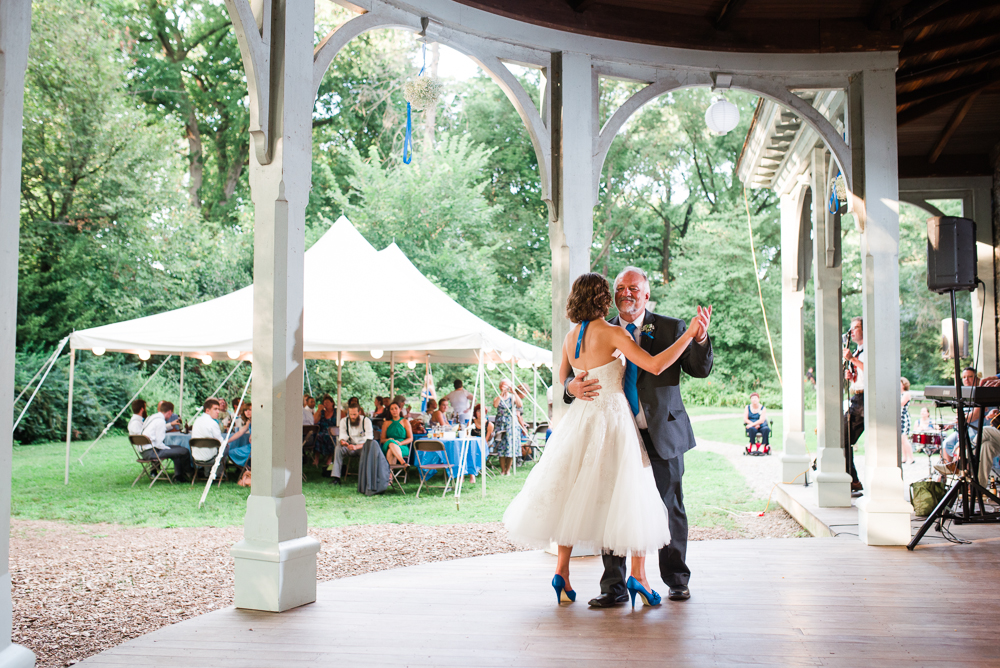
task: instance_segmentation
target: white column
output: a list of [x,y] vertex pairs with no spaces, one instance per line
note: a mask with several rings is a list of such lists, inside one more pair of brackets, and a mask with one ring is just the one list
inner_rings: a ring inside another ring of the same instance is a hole
[[842,415],[841,296],[842,276],[841,239],[834,215],[829,212],[828,172],[825,149],[814,149],[812,161],[813,214],[814,274],[816,333],[817,457],[816,486],[818,507],[849,507],[851,503],[850,487],[851,477],[847,472],[842,440]]
[[[975,348],[974,363],[978,362],[977,368],[986,376],[996,375],[999,371],[997,356],[997,313],[995,295],[995,282],[996,270],[994,254],[991,198],[989,178],[969,179],[973,186],[972,198],[965,198],[963,215],[976,221],[977,235],[977,275],[986,287],[979,286],[972,294],[972,341]],[[982,321],[982,334],[979,326]]]
[[12,618],[11,578],[9,572],[9,552],[15,334],[17,303],[17,270],[18,266],[21,147],[24,79],[29,43],[31,21],[30,0],[3,0],[0,4],[0,668],[27,668],[35,665],[35,655],[29,650],[11,642]]
[[900,364],[898,248],[899,232],[898,203],[898,169],[895,100],[895,76],[892,70],[867,70],[856,75],[849,86],[850,112],[849,121],[853,162],[855,213],[862,228],[861,243],[864,345],[866,351],[864,408],[865,412],[865,467],[862,477],[865,493],[859,501],[859,536],[865,543],[879,545],[904,545],[910,541],[910,506],[906,501],[901,472],[897,464],[897,451],[900,429]]
[[782,483],[804,484],[810,458],[805,449],[804,418],[804,350],[803,333],[804,281],[799,278],[800,231],[804,192],[802,187],[797,186],[792,192],[780,195],[782,290],[782,407],[783,426]]
[[[244,52],[253,109],[257,99],[268,99],[269,120],[253,133],[250,155],[250,183],[255,212],[253,365],[252,401],[254,410],[253,475],[244,528],[244,538],[230,550],[235,560],[235,606],[242,608],[279,612],[316,600],[316,556],[321,544],[307,535],[307,515],[301,487],[301,394],[304,367],[303,350],[304,219],[310,184],[312,89],[313,2],[271,2],[263,6],[264,27],[270,30],[270,39],[263,42],[270,58],[253,63],[268,66],[270,75],[258,79]],[[253,32],[257,27],[236,15],[238,1],[228,3],[237,31]],[[270,155],[260,149],[269,141]]]
[[552,88],[552,119],[551,123],[553,200],[556,204],[554,215],[550,222],[550,242],[552,253],[552,341],[556,373],[554,379],[553,423],[557,423],[567,407],[562,400],[563,387],[558,378],[558,368],[563,340],[572,327],[565,315],[566,300],[573,280],[590,269],[590,257],[593,229],[593,211],[597,198],[593,183],[593,149],[597,131],[597,82],[589,54],[562,52],[553,54],[550,77]]

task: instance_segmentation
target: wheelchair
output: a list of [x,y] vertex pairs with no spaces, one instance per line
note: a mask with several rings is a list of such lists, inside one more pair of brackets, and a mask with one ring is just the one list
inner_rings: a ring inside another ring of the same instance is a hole
[[[758,431],[754,438],[754,442],[746,446],[744,452],[744,456],[768,456],[772,453],[769,444],[762,444],[763,434]],[[767,424],[770,433],[773,433],[773,420],[769,420]],[[745,427],[745,434],[748,439],[750,436],[750,429]]]

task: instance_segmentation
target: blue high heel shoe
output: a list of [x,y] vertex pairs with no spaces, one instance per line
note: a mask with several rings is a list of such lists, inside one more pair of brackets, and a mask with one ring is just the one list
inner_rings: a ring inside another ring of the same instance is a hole
[[576,596],[575,590],[567,590],[565,587],[566,583],[562,576],[555,574],[551,583],[557,595],[557,603],[570,602],[575,602]]
[[659,594],[653,590],[647,591],[635,578],[630,576],[627,581],[626,586],[631,598],[632,607],[634,610],[635,604],[635,599],[637,594],[639,595],[646,606],[656,606],[660,605],[662,600]]

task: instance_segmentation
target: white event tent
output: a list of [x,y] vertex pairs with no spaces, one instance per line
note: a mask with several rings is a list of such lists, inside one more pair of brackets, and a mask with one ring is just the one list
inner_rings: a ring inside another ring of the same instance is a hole
[[[343,215],[305,254],[304,327],[304,357],[346,361],[371,361],[479,364],[476,394],[485,405],[485,364],[492,363],[533,368],[552,364],[552,352],[509,336],[466,310],[423,275],[394,243],[378,252]],[[147,359],[150,354],[181,355],[181,402],[183,398],[184,358],[252,361],[253,285],[218,298],[159,314],[75,332],[70,336],[71,357],[67,438],[67,467],[72,416],[73,368],[77,349],[102,354],[106,351],[132,353]],[[418,306],[420,315],[390,314],[381,310],[381,301],[368,298],[383,286],[390,286],[406,304]],[[339,386],[337,404],[341,404]]]

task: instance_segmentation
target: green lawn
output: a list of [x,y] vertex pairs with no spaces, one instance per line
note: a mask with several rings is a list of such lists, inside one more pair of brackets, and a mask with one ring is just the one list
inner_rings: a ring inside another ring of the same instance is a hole
[[[731,419],[726,418],[692,423],[696,437],[719,442],[736,444],[742,446],[748,444],[742,420],[742,413],[735,413]],[[806,447],[809,453],[815,454],[817,447],[816,422],[816,414],[806,413],[804,426]],[[773,450],[779,451],[783,449],[782,444],[783,422],[781,416],[770,413],[770,417],[773,421],[770,443]],[[710,407],[696,407],[695,412],[688,408],[689,414],[696,415],[712,414]],[[859,454],[864,455],[864,436],[862,436],[855,451]],[[717,409],[721,415],[726,409]]]
[[[248,491],[231,481],[213,488],[203,509],[197,507],[204,483],[177,485],[158,483],[151,489],[141,482],[134,487],[129,486],[139,470],[126,439],[121,436],[106,437],[91,451],[81,466],[76,460],[88,444],[73,444],[69,485],[63,485],[65,446],[59,443],[15,447],[13,455],[12,516],[19,519],[52,520],[83,524],[108,522],[126,525],[160,527],[242,525]],[[516,477],[488,478],[485,499],[479,486],[463,491],[461,509],[456,509],[453,497],[440,498],[441,489],[433,489],[416,500],[413,470],[404,496],[395,490],[375,497],[360,496],[350,482],[340,487],[332,486],[311,467],[306,468],[310,481],[303,484],[311,526],[326,527],[359,524],[399,523],[440,524],[499,521],[507,505],[523,484],[527,470],[521,467]],[[763,509],[763,502],[755,499],[732,465],[719,455],[694,450],[686,455],[685,501],[692,526],[734,528],[731,513]]]

